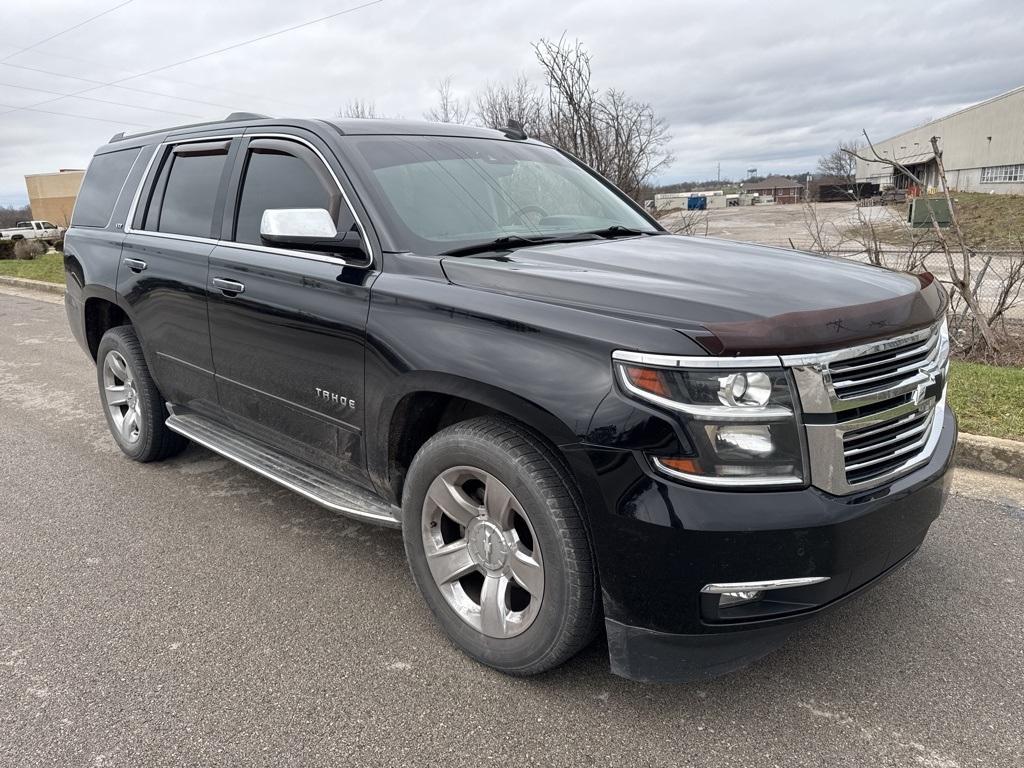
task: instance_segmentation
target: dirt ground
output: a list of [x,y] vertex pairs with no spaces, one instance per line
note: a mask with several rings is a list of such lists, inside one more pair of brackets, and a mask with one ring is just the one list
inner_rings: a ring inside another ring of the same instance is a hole
[[[787,247],[808,248],[812,242],[811,231],[805,206],[798,204],[781,204],[714,209],[707,211],[707,236],[719,238]],[[838,239],[840,232],[858,223],[857,208],[854,202],[816,203],[815,210],[823,229],[834,242]],[[882,222],[898,223],[900,218],[896,210],[883,207],[867,207],[862,209],[863,216]],[[661,219],[662,224],[672,230],[687,213],[678,211]],[[702,221],[696,234],[705,234]]]

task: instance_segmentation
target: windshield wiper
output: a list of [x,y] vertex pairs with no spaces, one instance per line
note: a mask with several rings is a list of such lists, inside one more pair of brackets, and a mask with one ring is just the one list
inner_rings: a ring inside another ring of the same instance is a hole
[[444,252],[440,255],[451,256],[461,256],[526,247],[556,243],[561,243],[635,236],[665,234],[662,232],[633,229],[619,225],[612,225],[601,229],[550,235],[529,236],[514,234],[499,237],[493,240],[455,248]]
[[625,237],[643,235],[655,235],[664,234],[663,232],[657,231],[635,229],[619,225],[612,225],[605,228],[587,231],[579,234],[588,234],[610,239],[618,237]]
[[556,243],[570,242],[597,239],[601,236],[596,233],[583,232],[558,235],[542,236],[505,235],[492,240],[459,247],[446,251],[440,254],[446,256],[462,256],[493,251],[500,251]]

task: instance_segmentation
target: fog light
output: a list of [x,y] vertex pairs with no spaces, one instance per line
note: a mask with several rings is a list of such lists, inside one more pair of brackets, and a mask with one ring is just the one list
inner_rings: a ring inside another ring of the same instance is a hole
[[763,593],[760,591],[736,591],[736,592],[721,593],[719,600],[719,608],[724,608],[731,607],[756,601],[760,599]]

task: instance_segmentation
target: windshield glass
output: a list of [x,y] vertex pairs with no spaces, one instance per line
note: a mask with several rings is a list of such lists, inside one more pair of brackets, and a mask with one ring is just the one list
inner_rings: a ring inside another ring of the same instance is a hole
[[551,147],[498,140],[426,136],[354,136],[345,138],[356,150],[355,154],[365,165],[367,180],[402,249],[431,255],[512,235],[531,237],[554,236],[618,226],[652,233],[658,230],[602,182]]

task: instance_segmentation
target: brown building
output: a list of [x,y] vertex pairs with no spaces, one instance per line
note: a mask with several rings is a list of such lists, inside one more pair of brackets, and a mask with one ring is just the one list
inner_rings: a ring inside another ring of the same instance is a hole
[[72,169],[61,169],[60,172],[26,175],[25,180],[33,219],[45,220],[64,227],[69,225],[72,211],[84,176],[84,170]]
[[776,203],[797,203],[802,199],[804,187],[800,182],[781,176],[771,176],[759,182],[744,183],[743,187],[745,192],[774,197]]

